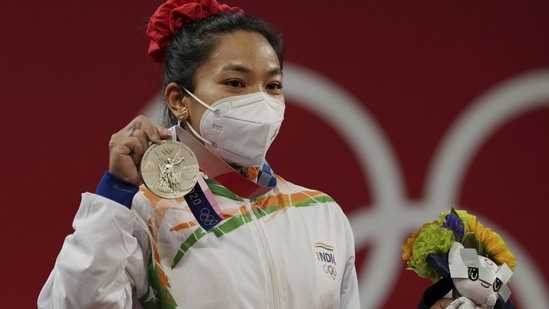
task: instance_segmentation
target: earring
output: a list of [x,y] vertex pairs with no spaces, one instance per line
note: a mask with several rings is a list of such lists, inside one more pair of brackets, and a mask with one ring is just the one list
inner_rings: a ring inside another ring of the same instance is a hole
[[186,107],[184,107],[179,111],[179,115],[177,116],[178,122],[178,126],[181,126],[181,123],[186,120],[186,119],[188,116],[188,111]]

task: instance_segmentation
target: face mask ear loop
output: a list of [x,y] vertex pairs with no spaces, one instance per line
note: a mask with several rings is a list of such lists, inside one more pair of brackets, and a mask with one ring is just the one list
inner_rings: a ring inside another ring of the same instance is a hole
[[210,111],[214,112],[217,110],[213,108],[205,103],[197,97],[192,93],[185,88],[182,89],[188,94],[195,100],[205,108],[210,110]]
[[199,134],[198,133],[185,119],[185,123],[187,127],[191,130],[193,134],[197,137],[203,142],[206,144],[211,145],[211,142],[210,142],[205,139]]

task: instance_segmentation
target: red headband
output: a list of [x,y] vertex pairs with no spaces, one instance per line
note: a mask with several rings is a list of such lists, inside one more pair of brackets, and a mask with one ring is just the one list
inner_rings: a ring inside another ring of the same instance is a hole
[[177,34],[183,25],[191,23],[199,19],[207,17],[219,13],[224,13],[233,12],[239,14],[243,14],[243,10],[237,7],[231,7],[224,4],[220,4],[215,0],[169,0],[159,6],[149,20],[146,32],[147,36],[151,39],[148,51],[148,55],[156,62],[163,62],[166,48],[173,36]]

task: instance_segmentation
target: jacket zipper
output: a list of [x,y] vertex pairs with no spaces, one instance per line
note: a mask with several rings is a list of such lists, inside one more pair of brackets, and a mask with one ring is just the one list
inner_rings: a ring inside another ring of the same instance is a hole
[[266,236],[264,224],[257,217],[251,206],[250,202],[246,199],[245,201],[246,207],[251,215],[253,223],[256,228],[258,236],[260,240],[263,251],[266,258],[268,270],[270,275],[271,283],[273,290],[273,299],[274,309],[281,309],[282,307],[283,291],[281,287],[281,282],[280,273],[275,258],[274,254],[272,252],[273,247],[271,243],[270,238]]

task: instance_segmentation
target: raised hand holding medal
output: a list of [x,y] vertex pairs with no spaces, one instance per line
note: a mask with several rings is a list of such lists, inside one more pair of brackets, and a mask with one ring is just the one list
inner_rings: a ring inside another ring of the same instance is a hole
[[151,143],[155,144],[163,140],[168,140],[172,139],[172,134],[168,129],[156,126],[147,118],[143,116],[137,116],[122,129],[116,133],[112,135],[109,144],[109,172],[117,178],[139,186],[143,183],[139,168],[143,155]]
[[188,193],[196,184],[198,176],[198,164],[195,156],[191,149],[179,142],[172,140],[172,133],[168,129],[156,126],[145,117],[139,115],[123,129],[112,136],[110,144],[110,156],[109,171],[119,178],[137,185],[144,184],[151,192],[160,197],[169,199],[181,197]]

